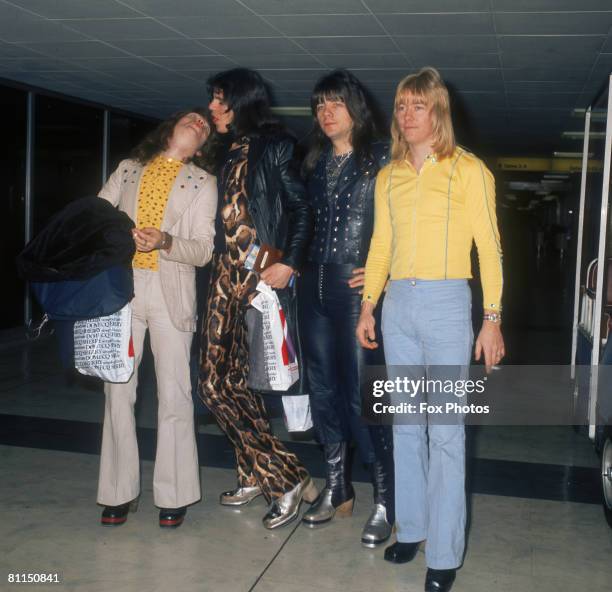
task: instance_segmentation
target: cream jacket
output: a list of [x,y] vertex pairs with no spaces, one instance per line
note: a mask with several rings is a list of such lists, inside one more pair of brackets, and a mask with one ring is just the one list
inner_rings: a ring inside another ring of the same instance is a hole
[[[172,246],[169,252],[159,250],[159,271],[163,295],[172,321],[176,328],[182,331],[192,332],[196,330],[195,266],[203,266],[211,260],[215,230],[214,226],[217,204],[217,192],[216,179],[198,167],[190,163],[181,168],[172,187],[160,229],[172,235]],[[144,166],[136,161],[128,159],[122,161],[99,193],[99,197],[107,200],[129,215],[136,222],[140,182]]]

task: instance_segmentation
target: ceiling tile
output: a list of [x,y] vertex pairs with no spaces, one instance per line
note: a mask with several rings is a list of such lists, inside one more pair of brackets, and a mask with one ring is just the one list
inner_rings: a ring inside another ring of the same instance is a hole
[[145,84],[149,82],[159,81],[174,80],[183,82],[186,78],[183,72],[175,73],[165,70],[161,68],[157,69],[153,68],[135,68],[137,69],[123,71],[117,70],[109,72],[111,74],[118,80],[128,80],[137,84]]
[[344,16],[330,15],[324,17],[309,15],[293,15],[291,16],[274,16],[266,17],[267,21],[280,30],[287,36],[327,36],[336,34],[340,31],[349,32],[353,35],[380,35],[385,33],[372,15],[348,15]]
[[572,13],[496,13],[494,17],[498,34],[513,34],[524,35],[528,34],[539,35],[565,35],[606,34],[612,25],[612,12],[576,12]]
[[[180,71],[180,75],[184,77],[180,82],[184,82],[190,80],[198,84],[203,84],[210,78],[219,72],[219,69],[211,70],[198,69],[194,70],[184,70]],[[159,78],[159,83],[163,83],[165,81]],[[150,81],[150,83],[157,82],[157,81]]]
[[574,35],[570,36],[566,35],[513,35],[511,36],[499,36],[499,45],[501,50],[505,52],[522,52],[545,53],[553,54],[558,53],[569,53],[590,54],[600,51],[606,39],[605,35]]
[[[275,92],[281,92],[289,94],[294,94],[297,96],[310,96],[313,89],[316,83],[322,75],[306,80],[273,81],[267,78]],[[330,71],[325,71],[324,74],[328,72]]]
[[334,53],[342,54],[361,53],[392,53],[397,51],[397,48],[388,36],[335,37],[329,36],[321,37],[293,37],[297,42],[308,51],[315,53],[323,53],[327,54]]
[[601,11],[610,10],[610,4],[609,0],[581,0],[579,4],[574,0],[491,0],[491,6],[494,11],[509,12],[541,12],[574,11],[579,9],[583,11]]
[[261,15],[328,14],[367,14],[368,10],[364,8],[363,3],[359,0],[248,0],[241,0],[243,4]]
[[21,45],[6,43],[0,41],[0,57],[35,57],[39,54],[31,49],[23,45]]
[[1,4],[0,33],[0,39],[6,42],[15,42],[20,43],[35,42],[40,40],[44,40],[49,42],[56,41],[70,41],[83,39],[83,36],[64,27],[60,24],[56,22],[52,22],[40,17],[34,16],[16,7],[6,4]]
[[415,35],[411,36],[397,36],[393,38],[401,49],[407,52],[418,52],[425,53],[429,51],[435,52],[442,51],[446,51],[456,55],[464,53],[486,53],[498,51],[498,45],[495,35]]
[[48,71],[63,71],[80,70],[81,68],[77,65],[61,60],[41,56],[32,58],[0,58],[0,70],[7,71],[21,71],[25,72]]
[[105,41],[132,39],[154,39],[175,38],[180,36],[177,33],[149,18],[139,18],[137,19],[114,19],[80,20],[63,21],[72,28],[86,35]]
[[447,84],[452,84],[457,90],[462,91],[496,90],[503,91],[503,82],[500,69],[441,69],[440,73]]
[[151,81],[147,83],[147,87],[158,92],[166,94],[169,92],[192,92],[204,95],[207,91],[205,81],[197,82],[185,78],[184,80],[171,82],[162,80],[160,81]]
[[138,16],[134,11],[124,5],[113,0],[11,0],[11,3],[50,19],[81,18],[125,18]]
[[510,80],[533,81],[544,81],[548,80],[557,81],[562,81],[583,82],[586,78],[588,74],[588,70],[584,68],[578,69],[573,69],[560,67],[548,68],[527,66],[529,67],[509,68],[504,68],[504,78],[506,81]]
[[455,53],[433,49],[429,51],[409,52],[405,52],[406,57],[410,60],[414,67],[419,68],[426,66],[432,66],[436,68],[500,68],[499,54],[495,53]]
[[179,15],[182,17],[195,16],[205,16],[222,14],[226,16],[248,16],[251,12],[240,3],[233,0],[173,0],[169,3],[168,0],[121,0],[126,4],[139,11],[144,13],[149,16],[158,17],[169,17]]
[[46,55],[61,58],[85,58],[90,57],[94,58],[101,57],[116,57],[125,56],[125,53],[118,49],[107,44],[96,41],[76,41],[78,42],[32,43],[26,45],[31,49]]
[[162,57],[152,57],[147,59],[165,68],[176,71],[187,70],[222,70],[235,67],[235,63],[222,56],[200,55],[202,56]]
[[217,37],[272,37],[281,35],[274,28],[267,24],[260,18],[254,15],[246,17],[226,17],[222,15],[204,17],[163,17],[158,20],[192,38]]
[[252,54],[255,50],[257,55],[292,54],[301,54],[305,51],[295,43],[288,39],[283,37],[273,37],[271,38],[242,38],[210,39],[204,38],[199,41],[214,50],[222,54],[231,56]]
[[597,55],[595,52],[586,54],[569,52],[567,53],[557,52],[553,53],[549,52],[535,52],[526,51],[524,52],[502,52],[500,55],[501,62],[504,68],[541,67],[549,67],[553,69],[565,68],[572,69],[577,69],[584,68],[588,70],[594,62]]
[[407,59],[399,52],[394,54],[319,54],[315,56],[327,66],[331,68],[365,68],[388,67],[403,67],[407,69],[409,66]]
[[468,13],[466,14],[438,14],[384,15],[379,16],[380,21],[390,35],[412,35],[416,34],[447,35],[472,35],[477,34],[488,35],[495,34],[491,16],[485,13]]
[[306,54],[280,54],[278,55],[261,55],[233,56],[232,58],[241,66],[260,69],[272,69],[276,68],[283,69],[312,68],[319,68],[323,65],[319,61],[310,55]]
[[[285,86],[293,82],[305,84],[314,84],[319,78],[329,71],[325,69],[305,70],[274,70],[260,69],[259,72],[265,77],[275,82],[277,82]],[[312,87],[308,86],[309,90]]]
[[[101,91],[124,90],[137,87],[130,81],[126,80],[120,81],[107,74],[103,73],[88,71],[83,71],[78,73],[74,72],[61,73],[61,79],[83,87]],[[60,77],[59,73],[55,76]]]
[[366,83],[375,82],[382,82],[387,83],[391,86],[396,85],[402,78],[411,73],[409,68],[402,67],[401,68],[387,69],[359,69],[351,68],[350,70],[361,80]]
[[459,3],[455,0],[436,0],[433,2],[430,0],[365,0],[366,5],[376,14],[391,13],[446,13],[469,12],[489,12],[489,0],[463,0]]
[[[397,81],[425,64],[438,67],[451,89],[454,114],[470,142],[480,139],[497,151],[502,144],[525,152],[525,139],[534,150],[558,140],[558,132],[573,105],[586,105],[612,69],[612,5],[592,0],[586,0],[577,7],[574,0],[313,0],[119,0],[0,0],[0,37],[20,44],[0,43],[0,68],[2,76],[129,109],[157,115],[173,112],[177,107],[206,101],[205,80],[215,72],[238,63],[260,69],[273,86],[278,104],[308,106],[311,90],[318,78],[336,66],[350,67],[389,114]],[[311,118],[298,118],[289,122],[300,133],[307,133]],[[16,3],[51,19],[66,19],[55,23],[15,7]],[[522,141],[514,141],[518,129]],[[384,29],[370,11],[379,16]]]
[[134,56],[125,56],[123,57],[99,58],[91,58],[79,57],[71,59],[71,63],[76,64],[84,68],[91,69],[98,71],[110,72],[132,70],[140,68],[144,70],[162,70],[159,66]]
[[162,56],[170,57],[175,56],[185,56],[209,54],[216,53],[203,43],[187,39],[179,38],[177,39],[134,40],[118,40],[113,42],[113,45],[134,55],[147,57]]

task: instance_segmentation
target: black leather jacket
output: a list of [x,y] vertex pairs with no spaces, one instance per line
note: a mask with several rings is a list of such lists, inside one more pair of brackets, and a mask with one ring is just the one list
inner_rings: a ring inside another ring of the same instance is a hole
[[304,186],[300,179],[298,166],[294,159],[294,141],[290,136],[281,134],[266,136],[256,136],[251,138],[248,152],[247,177],[247,193],[249,201],[249,212],[254,223],[259,240],[281,249],[284,254],[282,262],[298,270],[303,265],[312,235],[313,219],[312,210],[306,198]]
[[372,146],[373,157],[361,171],[355,158],[351,157],[342,172],[332,196],[328,199],[326,184],[326,162],[331,147],[321,155],[314,170],[307,180],[307,190],[309,201],[313,208],[315,220],[314,235],[308,254],[308,261],[317,264],[354,264],[357,268],[365,265],[373,229],[374,209],[374,192],[377,172],[388,163],[389,147],[387,143],[377,143]]
[[[304,265],[313,229],[313,219],[312,210],[306,198],[305,188],[300,178],[298,165],[294,159],[294,140],[289,136],[284,134],[252,136],[249,144],[246,185],[250,215],[256,228],[259,241],[282,249],[284,254],[282,262],[298,270]],[[300,371],[300,380],[286,393],[275,394],[296,394],[308,392],[306,384],[297,317],[297,308],[296,285],[277,291],[278,296],[285,313],[290,333],[296,349]]]

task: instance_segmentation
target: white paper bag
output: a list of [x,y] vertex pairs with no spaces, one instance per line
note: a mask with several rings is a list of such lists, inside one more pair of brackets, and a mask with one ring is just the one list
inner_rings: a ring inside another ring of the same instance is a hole
[[74,326],[74,357],[76,369],[82,374],[98,377],[107,382],[124,383],[129,380],[134,370],[134,356],[131,327],[132,314],[129,302],[120,310],[112,315],[76,322]]
[[285,424],[289,432],[301,432],[306,431],[313,426],[310,409],[309,395],[286,396],[282,397]]
[[285,316],[276,293],[273,289],[262,281],[257,284],[258,295],[251,302],[252,306],[261,312],[263,328],[263,343],[262,343],[265,372],[269,380],[270,387],[274,391],[285,391],[299,379],[299,371],[297,357],[288,330]]

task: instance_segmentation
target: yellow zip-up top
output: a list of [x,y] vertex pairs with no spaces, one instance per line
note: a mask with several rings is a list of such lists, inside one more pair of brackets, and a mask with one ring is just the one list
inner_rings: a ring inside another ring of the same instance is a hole
[[375,222],[367,260],[363,300],[376,304],[389,276],[393,280],[410,278],[428,280],[472,278],[470,254],[473,240],[477,246],[485,309],[501,310],[502,288],[502,256],[495,207],[495,184],[493,176],[479,158],[461,148],[456,148],[451,157],[439,160],[429,155],[418,173],[408,160],[394,161],[380,170],[377,177],[375,193]]

